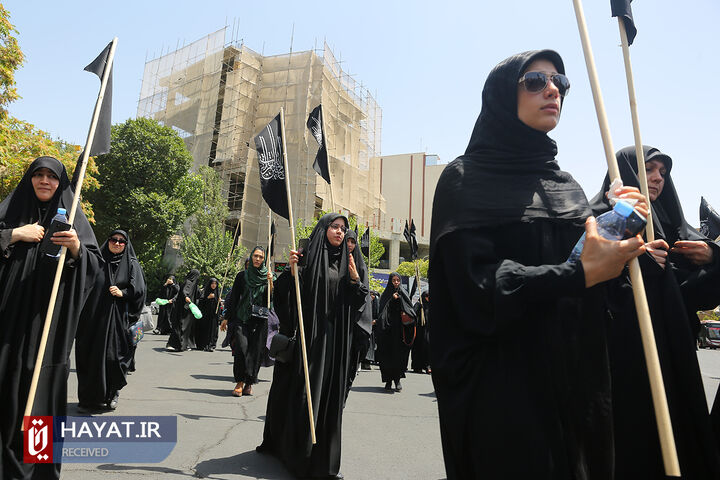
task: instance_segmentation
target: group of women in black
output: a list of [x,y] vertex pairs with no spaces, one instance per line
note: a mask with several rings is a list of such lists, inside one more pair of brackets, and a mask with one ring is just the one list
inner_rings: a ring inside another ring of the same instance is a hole
[[[201,350],[210,352],[215,350],[218,338],[218,326],[220,311],[218,303],[221,299],[218,279],[214,277],[208,277],[202,289],[199,287],[200,273],[197,269],[191,269],[182,284],[176,285],[174,275],[169,275],[163,287],[160,298],[167,300],[167,304],[160,307],[156,334],[169,334],[167,349],[171,351]],[[197,319],[193,312],[192,305],[196,306],[202,315]]]
[[[117,402],[117,393],[125,384],[125,377],[134,360],[134,346],[130,337],[130,327],[139,319],[145,297],[144,278],[127,233],[121,230],[114,230],[100,248],[84,213],[79,208],[71,228],[48,236],[52,244],[67,248],[52,318],[52,322],[30,415],[66,416],[70,350],[76,337],[76,364],[79,384],[78,391],[81,406],[105,408]],[[23,462],[23,436],[20,428],[30,387],[57,266],[61,256],[43,249],[43,240],[59,208],[70,210],[73,198],[73,189],[65,168],[60,161],[51,157],[39,157],[31,163],[17,186],[0,204],[0,321],[2,325],[2,342],[0,346],[0,389],[4,394],[2,419],[0,423],[0,459],[2,463],[2,478],[60,478],[60,464],[35,464]]]
[[[720,478],[720,457],[711,424],[695,351],[698,310],[712,308],[720,303],[720,247],[686,223],[670,174],[674,164],[670,156],[653,147],[643,148],[650,198],[640,195],[634,146],[618,152],[617,157],[624,186],[611,193],[609,178],[590,202],[570,174],[561,170],[555,158],[558,145],[546,134],[556,127],[570,86],[561,57],[552,50],[524,52],[505,59],[490,72],[482,93],[482,107],[465,154],[449,164],[441,175],[435,193],[431,234],[429,280],[433,290],[431,335],[432,376],[437,396],[444,458],[448,479],[489,478],[603,479],[666,478],[627,265],[632,258],[639,258],[660,360],[682,478],[703,479]],[[635,209],[645,217],[651,210],[656,240],[647,243],[640,236],[612,242],[599,236],[594,216],[611,210],[610,195],[635,202]],[[583,232],[586,236],[579,262],[568,262],[568,256]]]

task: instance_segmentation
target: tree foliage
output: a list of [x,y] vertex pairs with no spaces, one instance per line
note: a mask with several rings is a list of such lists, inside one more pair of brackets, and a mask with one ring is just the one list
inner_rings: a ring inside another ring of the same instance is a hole
[[151,119],[140,118],[112,126],[110,152],[96,158],[100,188],[86,195],[95,208],[96,222],[95,232],[101,242],[113,229],[122,228],[128,232],[146,276],[148,287],[151,291],[161,283],[167,271],[161,260],[167,239],[180,230],[184,222],[202,206],[202,178],[190,172],[193,160],[183,141],[172,128],[164,126]]
[[[66,167],[71,177],[73,173],[82,147],[59,140],[53,140],[50,135],[31,124],[8,115],[7,110],[8,105],[19,98],[15,85],[14,71],[22,65],[24,56],[13,33],[18,33],[10,23],[8,11],[0,3],[0,199],[3,199],[16,187],[30,163],[39,156],[52,156],[61,161]],[[94,176],[97,171],[92,157],[88,164],[85,181],[83,185],[83,193],[97,189],[98,183]],[[83,201],[82,206],[89,220],[93,223],[93,212],[89,202]]]
[[[403,276],[414,277],[415,275],[415,263],[407,261],[401,263],[396,270],[396,272]],[[427,278],[428,274],[429,260],[418,260],[419,273],[421,278]]]
[[190,229],[183,235],[180,253],[183,259],[183,270],[198,269],[202,275],[207,277],[212,276],[218,278],[222,286],[231,286],[236,274],[240,270],[247,251],[241,244],[233,248],[233,233],[226,230],[224,222],[229,213],[226,202],[226,197],[222,191],[222,180],[211,167],[200,167],[198,174],[202,179],[202,206],[197,212],[190,223]]
[[24,63],[24,56],[14,35],[18,32],[10,22],[10,14],[0,3],[0,120],[5,120],[7,116],[7,106],[12,102],[19,98],[15,84],[15,71]]

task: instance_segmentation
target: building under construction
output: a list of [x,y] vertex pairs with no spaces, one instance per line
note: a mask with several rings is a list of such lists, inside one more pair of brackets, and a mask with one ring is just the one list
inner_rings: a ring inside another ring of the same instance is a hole
[[[137,116],[152,118],[176,130],[183,138],[194,159],[195,168],[204,165],[213,166],[222,176],[230,210],[229,222],[233,227],[240,221],[240,241],[247,247],[267,244],[269,210],[261,197],[257,158],[252,138],[284,107],[287,150],[294,216],[309,221],[318,211],[331,209],[331,192],[326,183],[312,168],[318,145],[305,124],[313,108],[322,103],[328,155],[336,209],[355,216],[363,225],[383,216],[386,207],[380,189],[380,166],[369,159],[380,155],[382,111],[370,92],[344,71],[326,43],[319,49],[264,57],[238,41],[226,42],[226,28],[194,42],[145,63]],[[278,228],[280,251],[290,243],[288,228]]]

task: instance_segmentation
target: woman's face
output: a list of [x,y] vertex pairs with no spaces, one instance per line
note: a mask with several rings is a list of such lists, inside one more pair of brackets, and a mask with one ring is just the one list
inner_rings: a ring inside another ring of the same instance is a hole
[[212,290],[216,289],[218,285],[217,282],[213,281],[210,284],[210,289]]
[[[537,93],[533,93],[526,90],[521,83],[518,86],[518,118],[524,123],[532,128],[546,133],[552,130],[557,126],[560,117],[561,99],[560,93],[558,89],[552,81],[548,81],[544,90]],[[553,63],[548,60],[539,59],[532,62],[524,73],[537,71],[542,72],[548,75],[558,73]]]
[[42,202],[47,202],[52,199],[59,185],[59,177],[48,168],[40,168],[32,174],[31,180],[35,194],[38,200]]
[[109,237],[108,242],[108,246],[111,253],[116,254],[122,253],[124,251],[127,241],[125,237],[119,233],[115,233]]
[[340,217],[336,219],[328,226],[326,236],[327,239],[330,244],[335,247],[340,246],[343,241],[345,234],[347,230],[347,225],[344,219]]
[[257,249],[253,252],[252,257],[252,261],[253,265],[255,268],[259,268],[262,266],[264,259],[264,252],[261,250]]
[[356,242],[355,239],[351,238],[348,238],[347,241],[348,249],[349,253],[352,253],[354,250],[356,246]]
[[648,192],[651,203],[659,197],[663,190],[667,171],[665,164],[661,161],[657,160],[652,160],[645,163],[648,186]]
[[400,286],[401,282],[400,278],[397,276],[393,276],[391,281],[393,286],[393,287],[397,289]]

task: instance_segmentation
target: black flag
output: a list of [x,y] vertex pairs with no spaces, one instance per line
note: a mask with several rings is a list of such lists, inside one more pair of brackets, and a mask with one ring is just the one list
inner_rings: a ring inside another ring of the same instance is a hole
[[[111,66],[106,86],[92,145],[90,149],[89,156],[95,156],[110,152],[111,115],[112,111],[112,68]],[[84,70],[95,74],[102,80],[107,63],[112,43],[111,41],[94,61],[85,67]]]
[[417,258],[418,247],[415,234],[415,228],[414,221],[412,220],[409,228],[406,220],[406,222],[403,234],[411,250],[411,256],[412,260],[418,259]]
[[720,216],[708,202],[702,197],[699,211],[700,221],[700,233],[713,240],[717,239],[720,234]]
[[371,228],[367,227],[360,240],[360,245],[362,254],[367,257],[369,263],[370,255],[370,229]]
[[322,106],[318,105],[310,114],[307,121],[307,126],[320,147],[317,153],[313,165],[313,169],[329,184],[331,183],[325,138],[322,126]]
[[271,225],[271,236],[270,245],[268,250],[269,258],[273,259],[274,255],[275,242],[276,232],[276,228],[274,220],[272,220]]
[[284,167],[280,121],[279,113],[254,139],[258,158],[262,196],[272,211],[289,220],[288,201],[285,180],[285,171]]
[[628,39],[629,45],[632,45],[633,42],[637,33],[637,29],[634,23],[631,7],[631,0],[611,0],[611,9],[613,17],[620,17],[623,19]]

